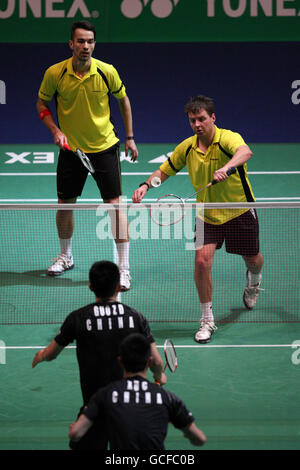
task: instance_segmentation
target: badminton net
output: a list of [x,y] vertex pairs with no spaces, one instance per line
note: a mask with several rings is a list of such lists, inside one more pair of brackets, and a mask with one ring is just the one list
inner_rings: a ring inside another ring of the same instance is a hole
[[[88,286],[88,270],[94,262],[103,259],[119,262],[111,229],[111,205],[80,204],[72,205],[41,204],[31,205],[1,204],[0,209],[1,246],[0,271],[0,324],[60,324],[70,312],[94,301],[94,297]],[[260,226],[260,250],[264,257],[262,288],[254,310],[248,311],[243,304],[243,293],[246,286],[246,269],[242,257],[227,253],[224,246],[216,251],[212,269],[213,291],[213,308],[216,322],[269,322],[273,323],[300,322],[300,288],[300,252],[299,248],[300,230],[300,203],[255,203],[240,205],[209,204],[216,212],[238,207],[256,209]],[[127,214],[130,232],[130,270],[132,279],[130,291],[121,293],[119,300],[141,312],[151,322],[200,322],[200,305],[194,281],[194,235],[196,204],[186,204],[184,218],[177,224],[167,227],[160,227],[153,223],[149,214],[149,205],[122,205],[118,207]],[[61,276],[51,277],[47,275],[47,270],[60,251],[55,218],[57,209],[64,210],[73,210],[75,222],[72,248],[75,267]]]

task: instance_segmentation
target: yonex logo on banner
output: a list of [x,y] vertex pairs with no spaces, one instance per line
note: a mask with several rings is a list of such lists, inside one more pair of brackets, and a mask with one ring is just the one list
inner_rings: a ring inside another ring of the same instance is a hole
[[0,80],[0,104],[6,104],[6,85],[4,81]]
[[136,18],[141,15],[145,7],[149,4],[152,14],[156,17],[161,18],[165,18],[169,17],[172,13],[174,9],[179,2],[179,0],[123,0],[121,6],[121,10],[124,16],[131,18]]
[[27,18],[29,9],[35,18],[43,18],[41,17],[50,18],[73,18],[79,11],[82,16],[88,18],[92,16],[97,16],[94,12],[90,13],[86,5],[85,0],[73,0],[73,1],[70,7],[66,5],[64,0],[57,1],[51,0],[7,0],[6,10],[0,9],[0,19],[5,19],[9,18],[14,14],[15,10],[18,14],[19,18]]
[[[295,0],[289,0],[289,6],[285,0],[277,0],[277,2],[270,0],[239,0],[235,2],[231,2],[231,0],[207,0],[205,5],[206,9],[206,15],[209,17],[214,17],[217,15],[216,10],[217,6],[222,6],[223,12],[226,16],[236,18],[246,15],[250,15],[250,17],[257,17],[262,13],[268,17],[276,16],[279,17],[288,17],[299,16],[300,12],[295,8]],[[167,18],[173,13],[174,9],[179,2],[179,0],[123,0],[121,6],[121,10],[124,16],[131,18],[135,18],[139,17],[147,6],[150,6],[150,9],[153,15],[159,18]]]
[[256,0],[240,0],[233,2],[230,0],[217,0],[207,0],[207,17],[216,17],[216,5],[220,6],[221,5],[225,14],[229,17],[238,18],[245,14],[250,14],[251,17],[255,17],[259,16],[261,11],[267,17],[277,16],[278,17],[286,17],[299,16],[299,12],[294,8],[296,4],[295,0]]
[[[11,158],[3,163],[8,164],[13,164],[17,162],[19,163],[26,164],[31,164],[29,163],[38,164],[53,164],[54,162],[54,152],[23,152],[19,153],[11,152],[5,152],[5,155],[9,156]],[[26,159],[29,157],[32,159],[32,162]]]

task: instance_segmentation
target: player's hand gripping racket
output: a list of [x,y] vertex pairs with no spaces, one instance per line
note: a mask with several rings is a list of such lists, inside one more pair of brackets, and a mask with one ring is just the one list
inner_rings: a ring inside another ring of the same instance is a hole
[[[80,158],[80,159],[82,163],[85,167],[91,174],[95,173],[95,170],[90,160],[84,152],[82,152],[78,147],[74,153]],[[72,151],[68,144],[64,144],[63,148],[67,150]]]
[[[163,346],[164,350],[164,353],[166,361],[163,371],[165,371],[165,370],[168,365],[169,370],[173,373],[176,371],[178,363],[177,360],[177,356],[175,348],[173,343],[171,339],[166,339]],[[160,384],[160,381],[156,381],[157,384]]]
[[[197,191],[185,198],[184,199],[174,194],[167,194],[157,199],[155,203],[151,205],[150,214],[152,220],[158,225],[162,226],[166,226],[173,225],[179,222],[185,216],[184,205],[186,201],[197,194],[213,185],[219,182],[213,179],[211,182]],[[236,168],[232,167],[226,173],[228,177],[236,172]]]

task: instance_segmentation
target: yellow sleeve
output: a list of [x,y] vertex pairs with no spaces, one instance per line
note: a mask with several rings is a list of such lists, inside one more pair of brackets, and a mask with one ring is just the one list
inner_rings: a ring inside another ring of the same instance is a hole
[[108,74],[108,78],[110,89],[111,94],[118,100],[124,98],[126,95],[126,89],[116,69],[112,66],[111,66]]
[[186,154],[192,142],[192,138],[188,138],[179,144],[175,149],[170,157],[160,166],[160,170],[164,173],[169,176],[173,176],[186,166]]
[[222,130],[221,133],[220,144],[224,150],[228,153],[233,156],[237,150],[240,146],[247,145],[244,140],[239,133],[230,131],[231,130]]
[[38,93],[39,98],[46,101],[51,101],[52,98],[56,91],[57,82],[56,79],[56,74],[53,73],[53,68],[51,67],[46,70]]

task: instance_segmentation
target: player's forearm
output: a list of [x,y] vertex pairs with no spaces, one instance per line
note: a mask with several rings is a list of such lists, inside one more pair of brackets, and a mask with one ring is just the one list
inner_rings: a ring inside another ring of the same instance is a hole
[[63,347],[58,345],[54,339],[46,348],[41,350],[37,352],[34,358],[32,364],[33,369],[38,363],[46,361],[51,361],[55,359],[60,353],[62,351]]
[[252,153],[251,149],[247,146],[242,146],[237,149],[237,150],[233,156],[228,162],[226,166],[227,168],[228,169],[232,167],[238,167],[242,165],[248,161],[251,157]]
[[150,368],[151,372],[152,371],[154,379],[157,381],[160,381],[162,376],[163,370],[162,364],[155,364],[153,363]]
[[149,186],[150,189],[152,186],[151,182],[154,177],[156,177],[160,178],[161,182],[163,183],[169,176],[164,173],[159,169],[157,170],[151,174],[151,175],[146,181]]
[[[54,120],[52,114],[46,114],[42,119],[43,124],[45,125],[52,134],[55,138],[55,136],[59,130],[59,129]],[[36,106],[38,113],[41,118],[41,114],[45,111],[49,111],[51,113],[48,103],[38,98]]]
[[70,440],[76,442],[80,440],[85,434],[92,425],[92,422],[84,415],[80,415],[79,419],[74,423],[70,425],[69,432],[69,436]]
[[55,359],[60,353],[63,349],[63,347],[57,344],[55,340],[54,339],[50,344],[44,351],[44,360],[47,361],[51,361]]
[[196,446],[200,446],[204,445],[206,441],[206,437],[202,430],[199,429],[195,424],[196,423],[192,423],[183,429],[184,436],[189,439],[190,443]]
[[154,379],[158,381],[160,381],[163,371],[163,361],[158,351],[155,343],[151,343],[151,350],[152,362],[150,366],[150,370],[152,371]]
[[133,131],[133,126],[132,113],[131,106],[129,98],[126,95],[123,99],[119,100],[119,104],[120,110],[123,120],[126,133],[126,137],[130,137],[134,136]]

